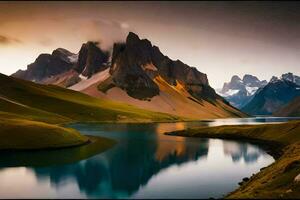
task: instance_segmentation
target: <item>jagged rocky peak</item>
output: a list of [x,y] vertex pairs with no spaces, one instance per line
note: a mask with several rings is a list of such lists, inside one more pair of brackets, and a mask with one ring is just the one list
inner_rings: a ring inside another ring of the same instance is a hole
[[300,85],[300,77],[296,75],[292,74],[294,73],[288,72],[290,73],[286,73],[281,75],[281,79],[284,80],[292,82],[298,84],[296,85]]
[[52,54],[40,54],[34,62],[34,63],[28,65],[26,70],[20,70],[13,74],[11,76],[15,77],[36,82],[40,82],[44,79],[55,75],[63,73],[71,69],[74,64],[74,63],[70,61],[69,56],[73,56],[76,55],[64,49],[60,48],[53,51]]
[[198,98],[216,98],[217,96],[213,89],[209,86],[206,74],[200,72],[195,68],[189,66],[178,60],[175,61],[162,54],[157,46],[153,46],[149,40],[145,39],[141,39],[134,33],[130,32],[127,37],[125,43],[118,43],[114,45],[112,60],[112,66],[110,70],[113,80],[117,86],[126,90],[129,95],[137,96],[130,91],[136,91],[138,94],[140,90],[144,90],[143,98],[150,98],[160,93],[158,87],[153,80],[159,75],[171,85],[176,85],[178,81],[185,86],[190,93]]
[[270,83],[274,83],[280,81],[280,79],[278,77],[274,76],[272,76],[269,82]]
[[83,44],[79,52],[78,57],[78,61],[74,69],[79,73],[83,75],[84,76],[88,77],[92,76],[96,72],[104,70],[108,67],[106,63],[108,62],[109,57],[109,53],[105,51],[104,51],[98,47],[98,43],[96,42],[89,41],[89,42]]
[[142,100],[147,99],[159,94],[159,88],[143,69],[142,66],[148,62],[143,61],[146,58],[141,51],[143,50],[138,44],[140,40],[135,34],[129,33],[125,44],[119,43],[114,45],[113,52],[112,62],[112,66],[110,70],[114,84],[127,92],[129,96]]
[[240,77],[236,75],[235,75],[231,78],[231,82],[241,82],[242,81]]
[[[235,75],[231,78],[230,82],[227,83],[225,82],[222,89],[220,93],[222,94],[226,94],[228,91],[235,90],[239,90],[243,88],[243,82],[239,76]],[[229,95],[232,93],[228,92],[230,93]]]
[[230,82],[226,83],[224,83],[223,87],[220,91],[220,94],[233,105],[238,108],[241,108],[249,102],[253,97],[256,92],[267,84],[266,80],[261,81],[255,76],[249,74],[245,74],[242,80],[239,76],[235,75],[232,77]]
[[76,63],[78,58],[78,55],[71,52],[65,49],[61,48],[58,48],[52,52],[52,56],[57,57],[65,61],[65,62]]
[[266,85],[267,83],[267,81],[265,80],[260,81],[257,77],[252,75],[246,74],[245,74],[242,80],[244,84],[248,85],[246,86],[255,87],[261,87],[262,85]]
[[300,96],[300,86],[290,80],[287,80],[283,78],[279,78],[275,76],[273,76],[268,84],[259,90],[254,97],[242,110],[251,114],[264,115],[268,115],[273,113],[280,109],[286,104],[290,102],[293,99],[298,96]]

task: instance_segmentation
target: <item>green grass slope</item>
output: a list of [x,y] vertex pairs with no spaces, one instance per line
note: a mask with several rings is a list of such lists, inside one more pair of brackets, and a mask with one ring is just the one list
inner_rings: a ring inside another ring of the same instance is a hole
[[67,147],[79,145],[86,143],[89,141],[88,137],[82,135],[74,129],[66,128],[55,125],[42,122],[33,121],[21,119],[10,119],[0,118],[0,134],[1,138],[0,143],[0,150],[21,150],[46,149]]
[[22,115],[33,119],[36,116],[43,121],[60,121],[64,123],[68,121],[87,121],[110,122],[142,122],[166,121],[183,120],[180,118],[172,115],[140,109],[130,105],[103,100],[96,98],[74,91],[51,85],[42,85],[10,77],[0,74],[0,97],[1,103],[6,100],[6,104],[10,103],[16,105],[9,109],[2,105],[1,107],[1,111],[20,115],[20,109],[25,110]]
[[231,198],[300,198],[300,121],[295,122],[291,122],[280,124],[250,125],[237,125],[229,126],[209,127],[190,129],[176,132],[166,133],[170,135],[177,135],[191,137],[238,139],[254,140],[264,144],[273,144],[273,149],[277,151],[280,150],[280,155],[276,161],[271,165],[263,169],[257,174],[251,177],[249,181],[243,183],[241,187],[231,193],[226,197]]

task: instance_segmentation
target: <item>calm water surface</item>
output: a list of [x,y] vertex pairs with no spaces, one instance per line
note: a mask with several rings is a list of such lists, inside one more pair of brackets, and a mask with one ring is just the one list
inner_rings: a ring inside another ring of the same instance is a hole
[[[5,165],[0,168],[0,198],[198,198],[221,197],[237,187],[242,178],[250,176],[261,168],[273,163],[274,159],[257,146],[243,142],[215,139],[206,139],[165,136],[163,132],[178,130],[191,127],[210,126],[229,124],[277,123],[294,119],[295,118],[271,118],[259,117],[257,118],[231,119],[223,119],[207,122],[167,123],[143,124],[75,124],[69,125],[85,134],[103,136],[115,139],[119,142],[112,148],[102,153],[85,160],[72,164],[43,167],[5,167]],[[63,155],[65,151],[61,150],[57,152]],[[47,157],[46,151],[43,157]]]

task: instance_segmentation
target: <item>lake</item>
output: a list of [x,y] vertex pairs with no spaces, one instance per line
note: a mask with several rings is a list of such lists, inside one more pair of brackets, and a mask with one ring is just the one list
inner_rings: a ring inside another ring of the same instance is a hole
[[[2,163],[0,170],[0,198],[7,198],[207,198],[211,197],[219,198],[236,189],[242,178],[248,177],[257,172],[263,167],[270,165],[275,159],[258,146],[244,142],[216,139],[187,138],[163,135],[163,133],[187,128],[203,126],[214,126],[228,124],[243,124],[278,123],[294,119],[296,118],[257,117],[255,118],[231,119],[220,119],[209,122],[189,122],[167,123],[135,124],[73,124],[69,125],[84,134],[103,136],[115,139],[119,142],[112,148],[102,153],[76,163],[43,167],[7,167]],[[55,152],[61,156],[65,155],[63,149]],[[47,158],[47,152],[43,152],[43,159]],[[30,157],[29,152],[26,156]]]

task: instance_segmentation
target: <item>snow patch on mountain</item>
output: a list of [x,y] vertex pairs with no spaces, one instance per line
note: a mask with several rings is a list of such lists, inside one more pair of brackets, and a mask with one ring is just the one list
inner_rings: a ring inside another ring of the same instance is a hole
[[80,73],[79,78],[83,80],[87,80],[87,77],[86,77],[81,74]]
[[259,88],[260,87],[252,87],[246,86],[247,94],[247,96],[251,96],[254,95]]
[[261,81],[256,77],[248,74],[244,75],[242,79],[239,76],[235,75],[232,77],[230,82],[224,83],[223,88],[217,92],[222,96],[234,106],[238,108],[242,108],[246,103],[248,103],[259,89],[260,88],[264,87],[267,83],[265,80]]
[[232,89],[230,89],[222,95],[225,97],[230,96],[237,94],[239,91],[238,89],[234,90]]
[[73,54],[75,55],[68,56],[69,62],[74,63],[76,63],[78,60],[78,54]]
[[109,71],[111,69],[107,68],[106,70],[99,72],[95,74],[90,78],[89,79],[85,79],[74,85],[68,88],[74,90],[79,91],[83,90],[92,85],[98,82],[101,82],[105,80],[110,76]]

